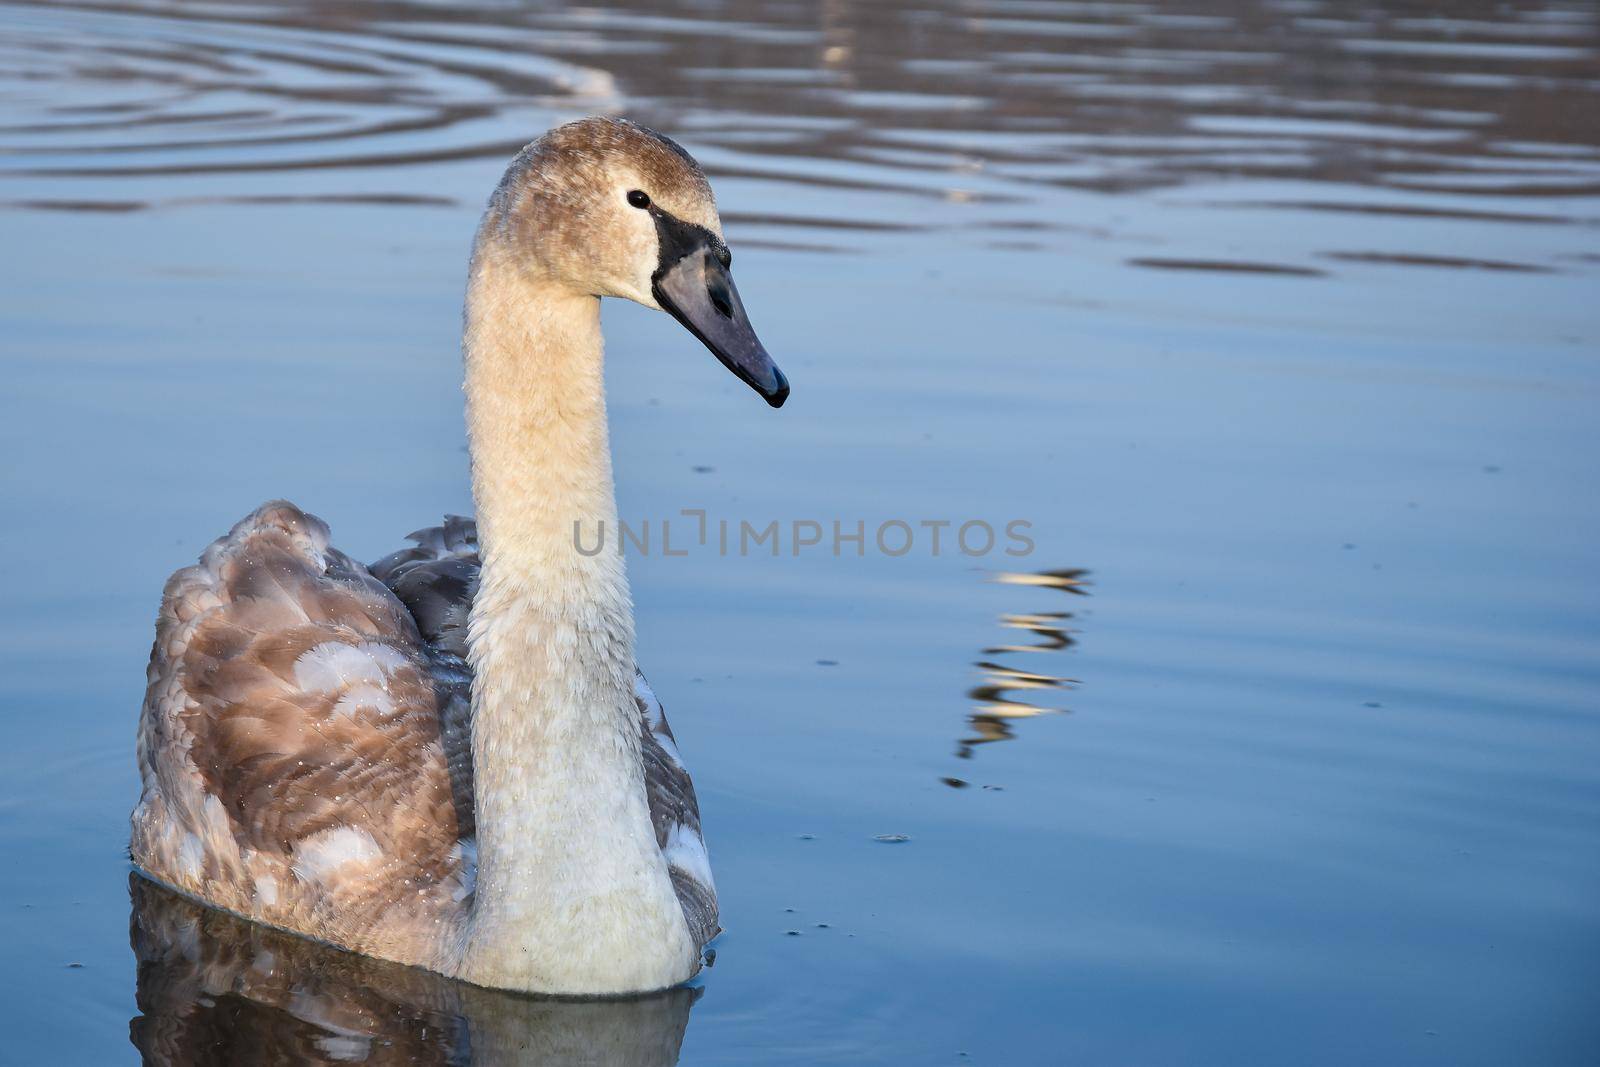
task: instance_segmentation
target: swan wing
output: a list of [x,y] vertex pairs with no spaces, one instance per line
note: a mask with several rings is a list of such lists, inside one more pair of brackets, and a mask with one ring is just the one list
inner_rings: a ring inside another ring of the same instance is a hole
[[[440,699],[443,739],[452,781],[471,789],[470,710],[471,668],[467,661],[467,624],[481,566],[475,522],[458,516],[447,516],[443,524],[408,535],[414,544],[371,565],[371,573],[387,585],[411,613],[428,651],[430,668]],[[642,772],[657,842],[663,852],[690,930],[702,945],[719,932],[716,897],[693,782],[681,758],[661,704],[642,675],[636,672],[635,698],[640,713]],[[470,810],[462,816],[470,827]]]
[[720,932],[717,899],[694,786],[680,755],[663,708],[641,672],[636,672],[635,696],[641,715],[642,752],[646,790],[657,840],[668,862],[670,874],[691,933],[702,947]]
[[470,841],[462,843],[430,653],[405,605],[363,566],[331,547],[324,522],[280,500],[259,507],[168,582],[158,622],[138,740],[143,794],[134,814],[131,856],[151,875],[212,904],[348,947],[410,962],[428,963],[421,946],[435,943],[471,889]]
[[470,717],[472,670],[467,660],[467,627],[472,601],[478,587],[480,565],[475,522],[458,516],[446,516],[443,525],[420,530],[408,535],[415,545],[398,551],[371,565],[370,571],[408,609],[422,641],[439,708],[442,745],[453,794],[457,801],[457,818],[463,837],[475,837]]

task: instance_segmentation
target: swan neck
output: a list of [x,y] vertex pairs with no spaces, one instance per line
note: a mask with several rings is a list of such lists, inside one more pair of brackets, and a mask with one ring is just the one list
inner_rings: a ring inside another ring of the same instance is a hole
[[[512,566],[586,576],[616,584],[622,568],[607,567],[576,551],[572,524],[616,519],[603,378],[603,352],[598,299],[529,274],[490,250],[475,255],[468,293],[464,347],[468,434],[472,463],[472,483],[485,566]],[[580,583],[553,591],[589,598],[604,591]]]
[[473,666],[472,721],[478,871],[461,972],[478,983],[547,992],[633,992],[673,985],[692,972],[695,953],[651,824],[642,771],[639,712],[634,697],[633,618],[623,563],[616,551],[581,552],[573,528],[615,530],[616,510],[606,420],[598,299],[540,277],[492,246],[475,254],[468,292],[465,339],[467,418],[482,568],[469,622],[469,658]]

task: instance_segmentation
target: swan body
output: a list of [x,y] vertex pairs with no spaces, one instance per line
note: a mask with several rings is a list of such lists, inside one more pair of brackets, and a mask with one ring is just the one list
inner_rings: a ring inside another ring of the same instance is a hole
[[750,328],[732,281],[711,190],[698,166],[672,141],[627,122],[592,118],[555,129],[521,152],[492,197],[475,242],[466,299],[465,386],[476,522],[453,517],[410,536],[415,544],[367,567],[333,548],[326,523],[283,500],[262,505],[166,584],[137,743],[143,790],[132,816],[131,856],[144,873],[212,906],[351,950],[500,988],[560,994],[616,994],[662,989],[691,977],[718,926],[716,896],[693,787],[662,709],[634,662],[632,605],[620,554],[578,552],[573,529],[617,528],[603,385],[598,297],[621,296],[671,313],[776,407],[789,388]]

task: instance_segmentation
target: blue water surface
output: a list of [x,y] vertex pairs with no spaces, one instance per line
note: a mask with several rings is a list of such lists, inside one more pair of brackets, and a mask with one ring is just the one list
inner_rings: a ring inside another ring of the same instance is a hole
[[[242,1046],[332,1062],[570,1062],[706,1064],[1593,1064],[1600,1055],[1600,419],[1600,16],[1589,3],[1174,2],[635,3],[606,9],[495,3],[77,0],[0,4],[0,330],[4,521],[0,528],[0,849],[0,1063],[136,1063],[130,1019],[209,1019],[219,1028],[151,1062],[235,1062]],[[727,929],[695,1002],[581,1017],[278,949],[286,1007],[267,1005],[231,971],[195,975],[249,937],[180,911],[136,923],[134,939],[185,930],[185,950],[139,969],[131,946],[126,816],[138,792],[132,741],[161,581],[261,500],[284,495],[329,520],[341,549],[374,560],[446,512],[470,512],[457,349],[465,258],[479,208],[515,148],[559,120],[596,112],[630,115],[680,138],[713,175],[746,306],[795,390],[774,414],[664,315],[607,305],[608,383],[621,512],[633,524],[671,522],[688,555],[631,554],[641,658],[696,776]],[[783,532],[779,554],[694,544],[687,509]],[[431,996],[427,1027],[360,1006],[420,998]],[[997,530],[994,550],[966,555],[953,536],[968,521]],[[915,535],[902,556],[881,550],[875,532],[899,521]],[[793,550],[795,523],[818,523],[823,543]],[[639,1026],[654,1051],[601,1042]]]

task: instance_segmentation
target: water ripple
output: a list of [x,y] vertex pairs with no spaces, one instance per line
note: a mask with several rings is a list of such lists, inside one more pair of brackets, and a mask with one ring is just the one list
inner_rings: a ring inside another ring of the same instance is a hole
[[[1449,18],[1399,0],[1332,17],[1321,4],[998,2],[885,3],[814,10],[773,2],[722,7],[643,0],[605,9],[477,4],[442,6],[417,0],[306,5],[230,0],[181,5],[154,0],[2,4],[0,175],[17,188],[12,205],[130,201],[109,179],[188,179],[292,172],[384,170],[384,182],[299,178],[295,195],[429,193],[409,186],[405,172],[441,162],[503,157],[552,120],[582,112],[627,112],[713,149],[712,168],[726,176],[823,189],[856,189],[956,203],[1007,203],[1046,198],[1054,188],[1123,193],[1216,180],[1293,179],[1475,198],[1593,196],[1600,187],[1599,15],[1592,6],[1458,5]],[[240,190],[210,187],[189,197],[234,197]]]

